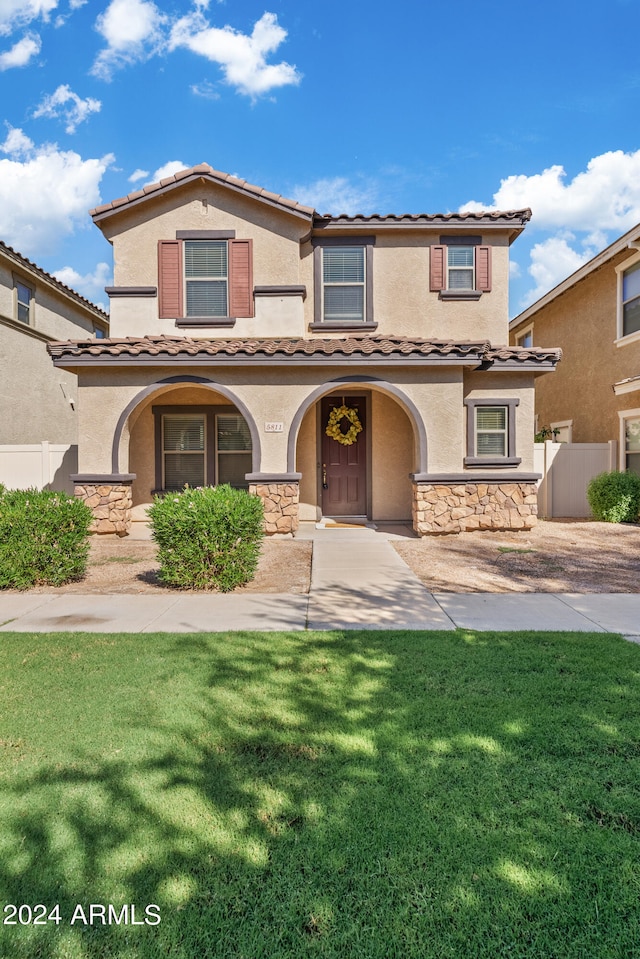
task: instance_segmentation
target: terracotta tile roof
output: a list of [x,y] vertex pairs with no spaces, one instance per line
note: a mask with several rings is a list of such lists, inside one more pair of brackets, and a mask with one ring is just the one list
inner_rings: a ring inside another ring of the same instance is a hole
[[0,240],[0,251],[32,273],[35,273],[84,306],[88,308],[108,324],[109,320],[108,314],[95,304],[70,287],[60,281],[54,276],[35,264],[10,246]]
[[486,355],[486,360],[491,362],[500,361],[506,361],[522,363],[538,363],[559,362],[562,357],[562,350],[558,348],[525,347],[507,346],[497,346],[488,348]]
[[364,215],[360,214],[352,215],[316,215],[314,226],[321,227],[325,222],[332,225],[349,224],[375,224],[390,223],[441,226],[468,224],[499,224],[514,223],[523,225],[531,219],[532,213],[530,208],[506,211],[484,211],[476,212],[420,214],[392,214],[382,215],[378,214]]
[[93,219],[100,219],[107,214],[118,211],[122,208],[135,203],[149,196],[163,192],[174,187],[183,181],[203,176],[217,183],[231,187],[272,204],[306,216],[310,218],[315,214],[313,208],[306,206],[250,183],[245,180],[214,169],[207,162],[181,171],[156,183],[150,184],[123,197],[101,205],[89,211]]
[[239,338],[193,339],[188,337],[170,336],[79,341],[57,341],[47,346],[55,360],[89,360],[125,358],[134,363],[136,358],[148,363],[153,357],[164,360],[171,358],[183,362],[193,359],[218,358],[222,360],[229,358],[266,361],[287,358],[300,360],[329,358],[337,360],[393,359],[428,360],[437,361],[456,360],[480,363],[496,360],[548,362],[559,357],[560,351],[503,347],[493,349],[486,340],[459,342],[394,336],[377,335],[373,336],[350,336],[332,339],[326,338]]

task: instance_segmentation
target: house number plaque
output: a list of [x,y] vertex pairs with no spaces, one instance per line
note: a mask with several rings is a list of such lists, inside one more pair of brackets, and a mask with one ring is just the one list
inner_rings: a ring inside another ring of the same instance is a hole
[[265,432],[270,433],[283,433],[283,422],[265,422]]

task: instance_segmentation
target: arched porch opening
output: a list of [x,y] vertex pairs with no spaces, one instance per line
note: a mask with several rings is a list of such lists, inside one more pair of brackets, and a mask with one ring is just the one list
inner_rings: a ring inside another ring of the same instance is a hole
[[[364,518],[376,522],[411,522],[413,501],[412,473],[427,472],[427,437],[422,415],[409,396],[394,384],[372,377],[341,377],[316,388],[300,406],[292,421],[288,441],[288,470],[300,472],[300,519],[316,521],[323,516]],[[363,429],[353,445],[346,447],[326,434],[327,421],[332,409],[343,405],[356,409]]]
[[121,471],[136,475],[132,485],[133,507],[142,507],[152,501],[154,493],[191,486],[212,485],[227,482],[239,487],[247,487],[246,475],[260,468],[260,437],[254,418],[243,402],[226,387],[198,377],[172,377],[143,389],[134,397],[120,415],[113,439],[112,454],[114,473]]

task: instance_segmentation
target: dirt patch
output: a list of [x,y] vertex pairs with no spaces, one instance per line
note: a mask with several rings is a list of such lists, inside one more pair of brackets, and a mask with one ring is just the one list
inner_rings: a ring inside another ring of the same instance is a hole
[[539,521],[533,530],[522,532],[479,532],[393,541],[396,550],[429,590],[435,592],[511,592],[640,593],[640,525],[610,524],[593,521],[564,519]]
[[[91,536],[87,573],[83,580],[60,587],[44,586],[34,588],[31,592],[101,594],[126,594],[176,592],[170,587],[162,586],[158,579],[157,547],[153,542],[130,540],[113,536]],[[267,593],[308,593],[310,580],[312,544],[308,541],[282,540],[266,540],[263,544],[256,575],[253,581],[236,592]]]

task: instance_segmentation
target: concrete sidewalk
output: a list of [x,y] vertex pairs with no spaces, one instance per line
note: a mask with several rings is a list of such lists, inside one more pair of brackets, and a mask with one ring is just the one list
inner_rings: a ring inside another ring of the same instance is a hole
[[370,528],[317,528],[309,523],[299,537],[314,540],[310,594],[197,594],[175,593],[123,595],[42,593],[0,594],[0,631],[177,632],[213,632],[233,630],[384,629],[452,630],[458,628],[474,630],[554,630],[619,633],[640,644],[640,594],[429,593],[388,542],[402,533]]

